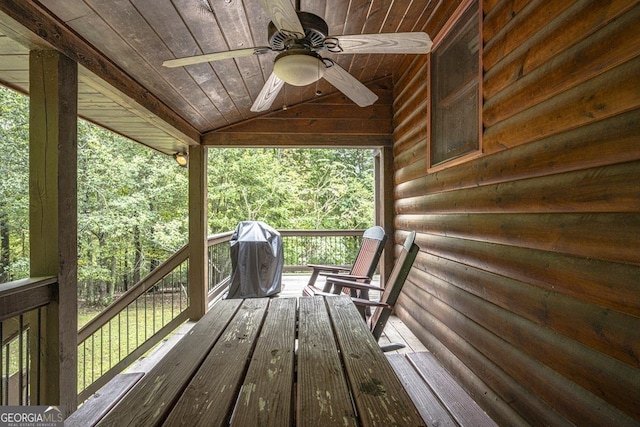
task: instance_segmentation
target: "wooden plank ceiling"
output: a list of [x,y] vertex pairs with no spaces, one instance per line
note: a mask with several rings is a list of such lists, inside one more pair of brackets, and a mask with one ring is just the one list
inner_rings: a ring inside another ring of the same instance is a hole
[[[260,145],[321,146],[325,144],[351,146],[380,146],[390,142],[392,130],[392,71],[404,56],[387,54],[336,55],[324,52],[381,97],[372,107],[359,108],[323,80],[305,87],[284,86],[268,113],[252,113],[250,108],[272,70],[275,53],[174,68],[162,67],[162,61],[179,57],[266,45],[269,19],[258,0],[39,0],[0,0],[0,82],[28,93],[28,50],[35,45],[53,46],[80,63],[79,113],[84,117],[151,147],[170,154],[194,143],[230,146]],[[421,31],[430,15],[443,1],[417,0],[299,0],[298,8],[322,16],[328,24],[329,35]]]

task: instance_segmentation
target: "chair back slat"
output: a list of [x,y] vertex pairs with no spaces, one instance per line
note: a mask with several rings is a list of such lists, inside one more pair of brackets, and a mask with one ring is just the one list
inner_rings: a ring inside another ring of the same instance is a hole
[[[363,240],[358,253],[350,271],[350,275],[372,277],[376,269],[386,241],[386,234],[381,226],[375,226],[366,230],[363,236]],[[343,288],[342,293],[350,295],[350,290],[347,288]]]
[[[349,271],[350,276],[356,276],[367,277],[368,279],[358,280],[364,282],[369,282],[374,274],[386,242],[386,234],[384,228],[378,226],[374,226],[364,231],[362,242],[357,255]],[[317,279],[324,271],[333,274],[338,274],[338,270],[329,266],[312,265],[313,271],[308,282],[303,291],[303,296],[311,296],[316,295],[318,291],[326,292],[330,292],[331,287],[331,283],[326,281],[322,289],[315,285]],[[345,288],[341,291],[346,294],[350,294],[349,288]],[[363,293],[363,297],[368,297],[366,293]]]
[[411,269],[414,261],[419,251],[419,247],[414,243],[416,232],[411,232],[405,241],[391,273],[387,281],[387,284],[381,297],[380,301],[388,305],[384,307],[377,307],[369,319],[369,327],[377,341],[380,337],[388,319],[398,298]]
[[381,251],[381,241],[368,238],[364,238],[360,250],[351,270],[351,275],[364,276],[368,276],[370,277],[375,270],[377,265],[375,261]]

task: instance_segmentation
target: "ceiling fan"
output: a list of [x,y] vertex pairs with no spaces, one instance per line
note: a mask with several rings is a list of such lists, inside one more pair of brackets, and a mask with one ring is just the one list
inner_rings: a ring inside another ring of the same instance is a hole
[[259,0],[271,19],[268,28],[269,46],[255,47],[167,60],[162,65],[166,67],[177,67],[214,61],[253,55],[259,55],[274,51],[279,53],[274,62],[273,70],[251,108],[252,112],[261,112],[269,109],[285,82],[295,86],[304,86],[315,82],[323,78],[362,108],[371,105],[379,98],[363,84],[332,60],[321,56],[319,52],[325,51],[336,54],[375,54],[379,53],[404,54],[428,54],[433,43],[425,32],[413,32],[328,36],[328,26],[323,19],[312,13],[296,11],[290,0]]

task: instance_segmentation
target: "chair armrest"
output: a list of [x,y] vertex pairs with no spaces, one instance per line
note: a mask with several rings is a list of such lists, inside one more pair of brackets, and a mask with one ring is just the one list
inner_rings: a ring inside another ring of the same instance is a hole
[[308,296],[336,296],[337,294],[326,291],[323,290],[315,286],[311,285],[307,285],[303,290],[303,297]]
[[374,285],[366,283],[358,282],[352,280],[348,280],[335,277],[327,278],[327,281],[335,285],[362,290],[384,291],[384,288]]
[[328,281],[333,281],[333,278],[342,279],[353,281],[364,281],[364,283],[369,283],[372,279],[368,276],[363,276],[347,274],[320,273],[321,276],[326,277],[327,282]]
[[307,267],[309,267],[313,269],[313,270],[334,272],[345,271],[350,271],[350,268],[339,266],[318,265],[314,264],[307,264]]
[[337,294],[329,292],[326,292],[319,290],[313,295],[316,296],[325,296],[325,297],[329,296],[333,297],[337,296]]
[[357,298],[351,297],[352,301],[356,306],[367,307],[390,307],[387,303],[376,301],[372,301],[367,299]]

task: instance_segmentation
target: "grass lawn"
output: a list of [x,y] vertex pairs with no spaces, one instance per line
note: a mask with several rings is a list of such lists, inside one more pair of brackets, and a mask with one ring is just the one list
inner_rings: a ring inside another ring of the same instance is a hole
[[[163,294],[149,294],[142,296],[134,303],[117,315],[85,341],[78,346],[78,387],[81,391],[133,351],[186,308],[188,302],[177,294]],[[82,306],[79,310],[78,317],[79,328],[88,322],[100,312],[102,308],[95,308]]]

